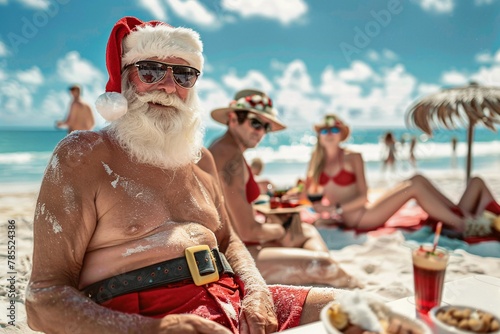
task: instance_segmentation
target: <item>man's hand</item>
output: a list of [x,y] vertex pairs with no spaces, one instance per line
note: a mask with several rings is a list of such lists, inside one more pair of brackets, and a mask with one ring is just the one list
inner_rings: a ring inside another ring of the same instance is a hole
[[168,315],[161,319],[161,330],[157,333],[180,334],[233,334],[230,330],[219,324],[213,321],[205,319],[197,315],[185,314],[176,314],[174,315]]
[[242,304],[242,308],[240,316],[240,334],[264,334],[276,332],[278,328],[278,324],[273,302],[270,294],[266,292],[254,292],[252,293],[248,293],[244,298]]
[[267,221],[270,223],[278,224],[282,225],[286,232],[282,238],[276,241],[283,247],[301,247],[307,238],[304,234],[302,229],[302,225],[299,213],[292,213],[290,214],[275,214],[267,215]]
[[61,128],[66,126],[66,123],[63,121],[56,121],[55,127],[56,126],[57,128]]

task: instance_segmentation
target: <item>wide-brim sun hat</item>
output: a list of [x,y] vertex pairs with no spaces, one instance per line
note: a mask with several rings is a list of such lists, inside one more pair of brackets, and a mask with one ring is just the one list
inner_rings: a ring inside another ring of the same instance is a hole
[[245,89],[236,93],[233,101],[231,101],[228,107],[214,109],[211,113],[211,117],[216,121],[227,126],[228,120],[228,113],[231,111],[248,111],[264,118],[270,122],[271,126],[271,131],[277,131],[285,129],[286,127],[279,119],[277,110],[273,107],[272,100],[263,92],[253,89]]
[[326,114],[323,119],[322,122],[314,125],[314,129],[318,134],[321,129],[325,128],[338,127],[340,130],[341,140],[343,141],[347,139],[350,133],[350,129],[337,115],[333,114]]

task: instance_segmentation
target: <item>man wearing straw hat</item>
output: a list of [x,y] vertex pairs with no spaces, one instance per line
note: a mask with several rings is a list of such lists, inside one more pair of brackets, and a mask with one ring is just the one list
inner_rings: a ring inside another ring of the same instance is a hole
[[332,258],[326,245],[315,227],[309,224],[301,223],[299,214],[278,215],[272,214],[266,216],[266,223],[257,221],[252,205],[261,192],[243,155],[246,149],[256,147],[266,133],[285,129],[285,125],[281,122],[269,96],[263,92],[252,89],[246,89],[236,93],[233,101],[226,107],[213,110],[210,116],[216,121],[227,126],[227,131],[223,136],[215,140],[209,148],[215,160],[223,188],[227,207],[235,229],[253,256],[259,269],[267,283],[294,284],[319,284],[340,287],[357,287],[357,281],[344,272]]
[[59,143],[45,172],[35,212],[33,267],[26,294],[26,306],[29,326],[34,330],[52,333],[202,333],[219,334],[242,333],[269,333],[317,320],[320,308],[336,296],[335,290],[303,287],[267,286],[242,242],[232,230],[212,156],[202,145],[200,108],[194,86],[203,67],[202,43],[198,34],[190,29],[170,26],[158,21],[145,22],[133,17],[125,17],[115,24],[108,43],[106,60],[109,76],[106,92],[97,100],[97,109],[111,124],[99,132],[83,131],[72,133]]

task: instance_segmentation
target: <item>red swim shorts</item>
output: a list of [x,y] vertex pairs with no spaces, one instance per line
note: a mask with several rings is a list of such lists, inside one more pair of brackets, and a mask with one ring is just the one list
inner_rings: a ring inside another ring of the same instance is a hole
[[[243,283],[238,278],[225,275],[218,281],[201,286],[197,286],[190,281],[179,282],[162,287],[131,293],[116,297],[100,305],[121,312],[142,315],[157,318],[170,314],[182,314],[186,313],[199,315],[204,318],[212,320],[232,330],[235,334],[239,333],[239,318],[241,299],[244,289]],[[278,327],[279,331],[298,326],[306,298],[311,287],[273,285],[269,287],[273,298],[278,320]]]

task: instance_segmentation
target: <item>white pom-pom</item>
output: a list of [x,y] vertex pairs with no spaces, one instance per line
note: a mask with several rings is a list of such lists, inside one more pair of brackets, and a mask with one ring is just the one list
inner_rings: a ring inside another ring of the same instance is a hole
[[96,108],[99,113],[105,120],[110,122],[118,119],[123,116],[127,112],[128,108],[128,103],[126,99],[122,94],[114,92],[107,92],[99,96],[96,101]]

